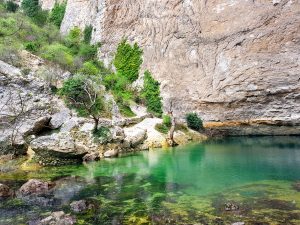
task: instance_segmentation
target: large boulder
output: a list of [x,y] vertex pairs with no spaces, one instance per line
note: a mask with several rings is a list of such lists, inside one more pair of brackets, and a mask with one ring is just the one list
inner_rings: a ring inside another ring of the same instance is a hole
[[43,165],[61,165],[66,164],[77,163],[82,161],[82,157],[86,154],[88,150],[83,146],[76,145],[75,141],[70,132],[62,132],[46,136],[42,136],[35,139],[30,143],[31,149],[35,152],[35,156],[39,163]]
[[125,136],[124,143],[125,141],[125,146],[128,147],[134,148],[140,144],[143,143],[144,139],[145,141],[147,137],[147,130],[142,128],[136,127],[131,127],[129,128],[125,128],[124,130]]

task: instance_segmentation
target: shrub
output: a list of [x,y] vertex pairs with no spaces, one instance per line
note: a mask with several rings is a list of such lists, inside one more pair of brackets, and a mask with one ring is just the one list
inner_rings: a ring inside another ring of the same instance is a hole
[[34,41],[31,41],[24,44],[25,49],[29,51],[34,53],[38,51],[40,47],[40,44],[38,42]]
[[142,58],[142,51],[138,46],[136,42],[132,47],[124,38],[124,41],[123,39],[119,45],[118,45],[116,54],[113,63],[116,69],[117,73],[117,75],[122,76],[127,78],[131,83],[138,79],[140,67],[143,61]]
[[90,24],[89,26],[86,26],[84,30],[84,41],[87,45],[88,44],[91,42],[91,39],[93,28]]
[[65,45],[69,48],[71,49],[73,54],[77,54],[79,52],[81,41],[82,36],[80,28],[76,27],[72,28],[69,33],[66,37],[65,40]]
[[73,61],[74,61],[72,54],[71,54],[69,49],[65,46],[57,43],[55,44],[49,45],[43,48],[42,54],[41,54],[43,58],[48,60],[59,64],[65,68],[65,69],[69,69],[72,70]]
[[94,130],[93,134],[96,139],[96,141],[101,143],[102,144],[107,143],[109,140],[111,136],[111,132],[109,128],[107,127],[102,126],[96,130]]
[[84,63],[82,68],[78,71],[81,73],[88,75],[95,75],[99,74],[100,71],[99,70],[97,67],[98,66],[95,66],[93,62],[89,61],[88,61]]
[[57,26],[58,27],[60,27],[65,14],[66,7],[66,3],[60,4],[56,2],[49,16],[49,22],[50,22]]
[[171,119],[172,118],[168,115],[164,115],[163,118],[163,124],[170,128],[172,124]]
[[195,113],[188,113],[186,116],[186,120],[188,127],[194,130],[198,131],[203,128],[203,123],[201,118]]
[[41,9],[41,8],[39,4],[39,0],[23,0],[21,4],[21,6],[25,14],[26,15],[33,18],[33,16],[34,18],[37,14]]
[[5,3],[5,7],[7,11],[15,13],[13,12],[16,12],[19,7],[18,4],[14,3],[16,2],[10,1],[8,1]]
[[93,45],[91,45],[83,43],[79,45],[79,50],[78,55],[84,59],[82,60],[91,60],[96,59],[97,54],[97,50],[98,50],[97,46]]
[[150,113],[152,113],[156,116],[161,117],[162,111],[162,104],[160,95],[160,91],[159,86],[160,86],[159,82],[154,79],[149,71],[147,71],[145,72],[144,81],[144,87],[142,93],[143,97],[144,97],[147,109]]
[[127,104],[121,103],[117,103],[119,110],[122,116],[127,117],[132,117],[136,116],[136,115]]
[[33,22],[38,25],[40,26],[44,26],[46,24],[48,17],[48,11],[45,11],[40,9],[40,10],[37,11],[34,17],[32,17]]
[[155,129],[161,133],[166,134],[169,132],[169,126],[168,128],[165,124],[161,123],[160,124],[156,124],[155,127]]

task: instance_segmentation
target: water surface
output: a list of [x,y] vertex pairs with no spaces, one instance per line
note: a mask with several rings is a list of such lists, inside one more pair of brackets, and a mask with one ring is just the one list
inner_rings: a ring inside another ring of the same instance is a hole
[[[74,214],[77,218],[78,224],[230,224],[236,222],[244,222],[248,224],[300,224],[300,137],[252,137],[250,138],[231,138],[213,141],[201,144],[193,144],[179,148],[153,150],[127,155],[116,159],[104,160],[86,165],[69,166],[46,168],[36,168],[26,161],[16,170],[14,165],[3,164],[0,168],[0,183],[5,183],[16,190],[31,177],[55,182],[55,186],[49,195],[43,197],[45,201],[37,202],[14,198],[0,201],[0,224],[33,224],[53,211],[64,210],[67,214],[70,210],[69,205],[71,201],[85,199],[94,206],[84,213]],[[229,203],[239,208],[230,211],[224,206]],[[21,162],[10,162],[17,164]]]

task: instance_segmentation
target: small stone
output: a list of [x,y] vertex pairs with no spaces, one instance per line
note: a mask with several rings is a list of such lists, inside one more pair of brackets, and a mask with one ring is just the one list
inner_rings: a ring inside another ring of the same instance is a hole
[[38,223],[38,225],[72,225],[76,223],[76,222],[75,218],[67,214],[66,214],[62,211],[57,211],[59,212],[54,212],[49,216],[45,218]]
[[235,211],[239,209],[239,206],[233,203],[225,203],[225,211]]
[[75,201],[70,204],[71,210],[76,213],[79,213],[84,211],[87,210],[87,204],[85,200],[81,200],[79,201]]

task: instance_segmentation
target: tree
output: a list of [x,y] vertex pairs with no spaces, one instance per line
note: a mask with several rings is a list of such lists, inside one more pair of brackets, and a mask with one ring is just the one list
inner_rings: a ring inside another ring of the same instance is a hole
[[132,46],[129,43],[128,44],[126,38],[119,43],[115,57],[113,62],[116,69],[118,75],[121,76],[126,77],[131,83],[138,79],[140,67],[143,61],[142,58],[142,54],[143,52],[136,43]]
[[41,9],[40,5],[39,4],[39,0],[23,0],[21,4],[21,6],[25,14],[26,15],[30,17],[35,17]]
[[95,133],[98,129],[99,118],[107,113],[107,109],[104,101],[103,90],[98,78],[94,77],[90,77],[81,75],[77,75],[64,82],[62,89],[60,90],[60,94],[64,97],[66,102],[69,107],[73,108],[77,111],[80,116],[89,117],[93,119],[95,123],[94,129]]
[[147,71],[145,72],[144,81],[144,85],[143,92],[142,94],[145,100],[146,106],[148,111],[152,113],[156,116],[161,117],[162,113],[162,104],[160,94],[160,83],[154,79],[149,71]]
[[15,2],[11,1],[7,1],[5,4],[5,7],[7,11],[12,12],[16,12],[17,11],[19,6]]
[[58,27],[60,27],[65,14],[66,7],[66,3],[64,3],[60,4],[56,2],[49,16],[49,21]]

